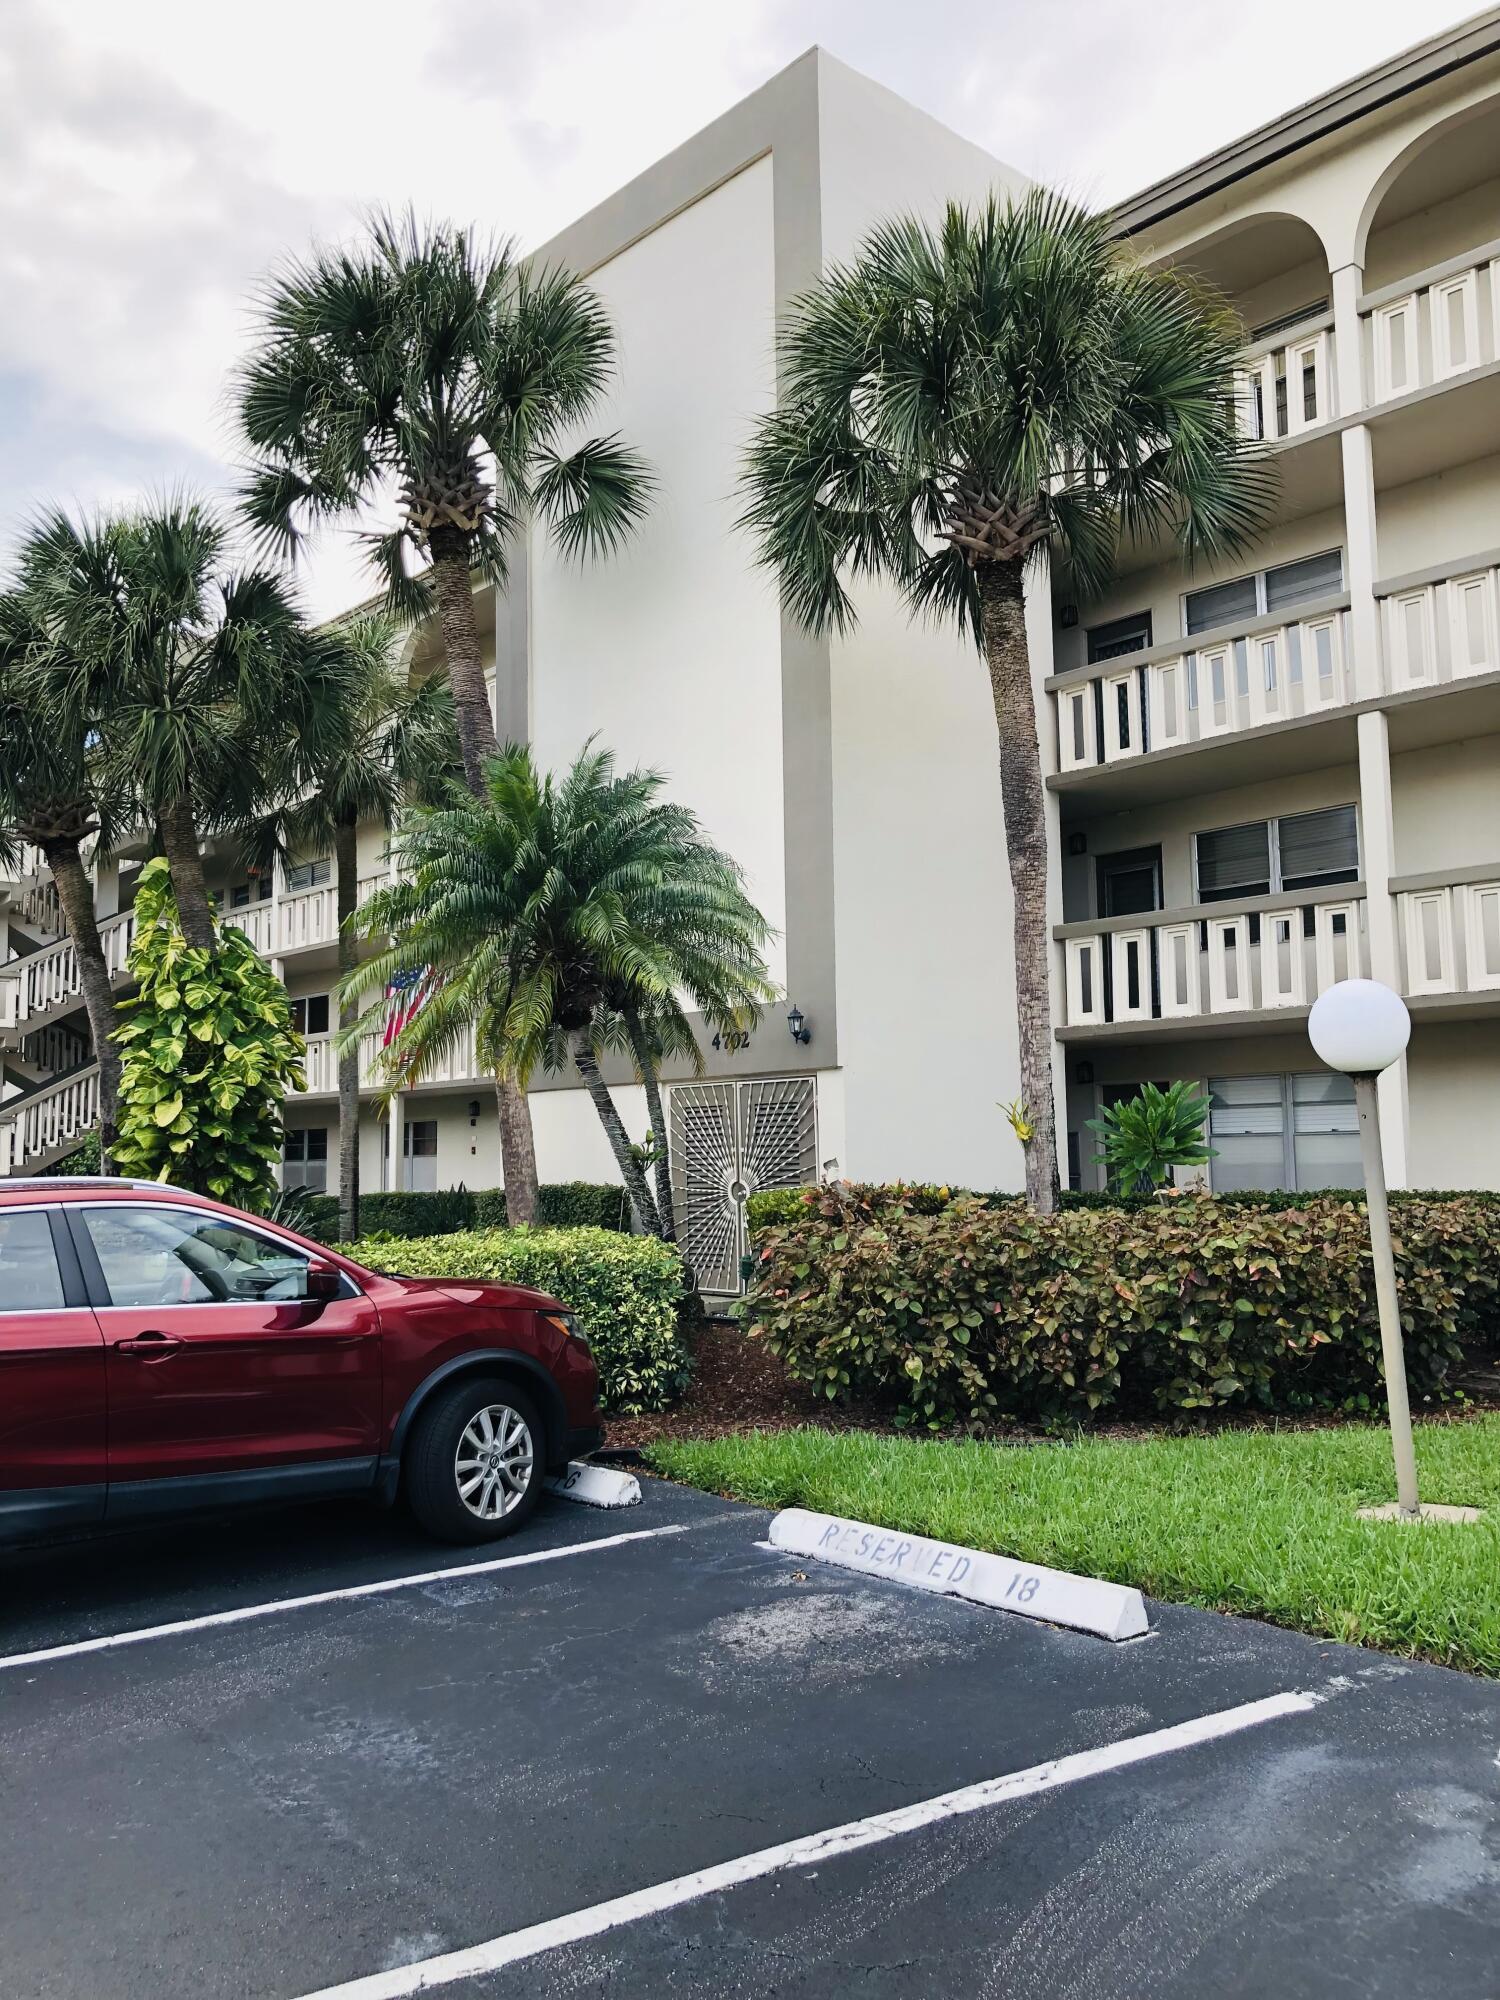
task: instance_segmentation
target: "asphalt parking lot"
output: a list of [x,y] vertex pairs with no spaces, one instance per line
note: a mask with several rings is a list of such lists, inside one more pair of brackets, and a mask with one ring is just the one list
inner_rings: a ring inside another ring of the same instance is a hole
[[606,1514],[552,1501],[516,1540],[474,1553],[436,1548],[399,1520],[351,1507],[313,1509],[0,1557],[0,1993],[8,2000],[273,2000],[566,1995],[1007,1996],[1495,1996],[1500,1985],[1500,1686],[1201,1613],[1152,1606],[1153,1633],[1121,1647],[786,1556],[764,1546],[767,1515],[649,1481],[642,1507]]

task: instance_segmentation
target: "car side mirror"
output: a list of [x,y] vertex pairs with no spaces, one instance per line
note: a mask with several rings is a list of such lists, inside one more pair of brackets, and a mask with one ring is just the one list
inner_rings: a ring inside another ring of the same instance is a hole
[[310,1259],[306,1268],[306,1297],[311,1300],[326,1302],[338,1297],[341,1289],[341,1273],[335,1265],[323,1259]]

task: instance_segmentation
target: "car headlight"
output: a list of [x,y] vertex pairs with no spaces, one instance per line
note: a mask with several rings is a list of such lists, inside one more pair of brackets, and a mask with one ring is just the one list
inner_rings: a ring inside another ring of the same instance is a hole
[[589,1344],[576,1315],[569,1312],[548,1312],[540,1315],[548,1322],[558,1329],[567,1339],[577,1343],[585,1353],[591,1352]]

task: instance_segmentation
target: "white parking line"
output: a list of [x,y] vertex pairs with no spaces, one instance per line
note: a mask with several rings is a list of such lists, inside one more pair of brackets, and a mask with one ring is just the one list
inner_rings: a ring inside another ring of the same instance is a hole
[[318,1990],[301,2000],[399,2000],[494,1971],[728,1889],[790,1869],[817,1865],[939,1822],[1054,1789],[1251,1728],[1273,1719],[1311,1710],[1327,1697],[1323,1693],[1288,1691],[984,1781],[907,1806],[795,1839],[462,1949]]
[[236,1608],[211,1614],[0,1657],[0,1671],[38,1665],[173,1636],[212,1629],[320,1605],[375,1596],[440,1582],[544,1563],[644,1540],[683,1533],[702,1523],[690,1522],[620,1533],[569,1545],[411,1574]]

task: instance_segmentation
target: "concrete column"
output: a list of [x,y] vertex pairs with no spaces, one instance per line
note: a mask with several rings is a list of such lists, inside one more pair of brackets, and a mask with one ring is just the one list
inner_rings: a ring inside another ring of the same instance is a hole
[[[1390,888],[1396,864],[1387,714],[1374,709],[1357,717],[1360,800],[1362,870],[1367,892],[1366,923],[1370,976],[1400,992],[1403,986],[1395,900]],[[1406,1058],[1383,1074],[1379,1081],[1384,1160],[1388,1185],[1399,1188],[1408,1186],[1409,1116]]]
[[387,1137],[389,1168],[386,1178],[386,1186],[394,1191],[401,1191],[406,1185],[404,1149],[404,1133],[407,1109],[407,1094],[399,1091],[391,1098],[387,1115]]
[[1345,570],[1350,599],[1350,631],[1356,699],[1376,699],[1386,691],[1375,586],[1378,575],[1378,546],[1371,436],[1368,427],[1361,422],[1342,432],[1345,521]]
[[1331,273],[1335,355],[1337,376],[1337,408],[1339,416],[1350,417],[1365,408],[1362,327],[1356,305],[1363,287],[1362,267],[1348,263]]

